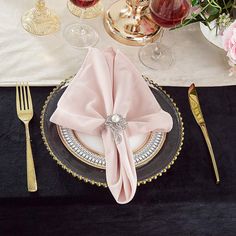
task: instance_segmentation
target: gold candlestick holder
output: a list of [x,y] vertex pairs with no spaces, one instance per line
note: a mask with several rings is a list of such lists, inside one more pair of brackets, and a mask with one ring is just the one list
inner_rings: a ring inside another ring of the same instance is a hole
[[148,43],[153,42],[159,37],[160,27],[155,24],[151,17],[149,7],[148,9],[149,4],[149,0],[121,0],[114,3],[106,12],[104,18],[104,24],[105,28],[109,35],[118,41],[127,45],[138,46],[145,45]]
[[87,9],[81,8],[75,5],[69,0],[68,0],[67,5],[68,8],[70,12],[74,15],[79,17],[83,16],[83,19],[89,19],[94,18],[102,14],[103,12],[103,5],[100,0],[96,5],[92,6],[94,7],[85,8]]
[[22,16],[22,25],[25,30],[35,35],[47,35],[56,32],[60,29],[60,23],[59,19],[55,13],[50,9],[47,8],[44,0],[38,0],[36,3],[35,7],[30,10],[27,12]]

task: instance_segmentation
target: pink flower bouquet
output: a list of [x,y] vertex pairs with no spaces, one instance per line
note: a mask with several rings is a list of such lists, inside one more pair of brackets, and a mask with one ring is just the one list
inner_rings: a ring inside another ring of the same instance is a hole
[[223,45],[224,49],[227,53],[228,59],[229,57],[229,64],[231,67],[230,71],[230,75],[236,74],[236,21],[235,21],[224,31],[223,38]]

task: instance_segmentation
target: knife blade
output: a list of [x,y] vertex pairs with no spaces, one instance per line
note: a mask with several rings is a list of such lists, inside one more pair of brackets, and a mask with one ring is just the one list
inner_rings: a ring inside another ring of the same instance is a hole
[[195,119],[197,123],[200,127],[206,142],[210,155],[214,171],[216,179],[216,180],[217,185],[220,181],[220,179],[217,165],[214,154],[210,139],[207,129],[206,125],[201,108],[197,92],[196,88],[194,84],[193,84],[189,87],[188,94],[189,102],[191,110]]

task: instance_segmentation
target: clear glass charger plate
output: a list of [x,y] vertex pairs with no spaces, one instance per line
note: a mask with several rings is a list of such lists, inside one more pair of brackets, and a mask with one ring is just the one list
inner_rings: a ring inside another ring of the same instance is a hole
[[[57,106],[59,100],[72,78],[70,78],[62,83],[52,91],[45,102],[41,116],[41,132],[44,143],[51,156],[61,167],[74,176],[89,183],[107,187],[106,181],[105,170],[104,166],[105,162],[100,162],[92,159],[92,157],[88,155],[88,153],[102,158],[101,161],[105,160],[105,158],[95,150],[91,149],[74,133],[70,130],[58,126],[50,122],[50,118]],[[173,119],[173,129],[167,134],[165,134],[154,132],[148,135],[145,142],[141,144],[140,148],[135,147],[134,155],[136,166],[138,181],[138,185],[151,181],[164,173],[173,165],[179,154],[183,145],[184,131],[182,118],[178,108],[174,102],[166,92],[156,84],[147,78],[145,78],[152,92],[159,103],[164,110],[170,113]],[[147,147],[151,149],[150,142],[153,138],[159,144],[153,147],[152,153],[145,158],[139,158],[138,153],[147,154]],[[75,139],[73,145],[71,145],[71,137],[66,139],[68,133],[73,133]],[[81,145],[83,152],[85,149],[85,153],[81,153],[81,150],[78,151],[77,147]]]

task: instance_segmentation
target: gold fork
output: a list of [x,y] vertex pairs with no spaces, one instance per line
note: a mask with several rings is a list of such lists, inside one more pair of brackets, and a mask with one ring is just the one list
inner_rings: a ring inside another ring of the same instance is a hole
[[29,127],[29,123],[30,121],[33,117],[33,108],[31,95],[29,85],[27,84],[21,83],[16,85],[16,106],[18,118],[23,122],[25,126],[26,138],[26,153],[27,173],[27,183],[28,191],[31,192],[36,192],[37,190],[37,184],[35,170],[34,162],[32,152],[30,137]]

